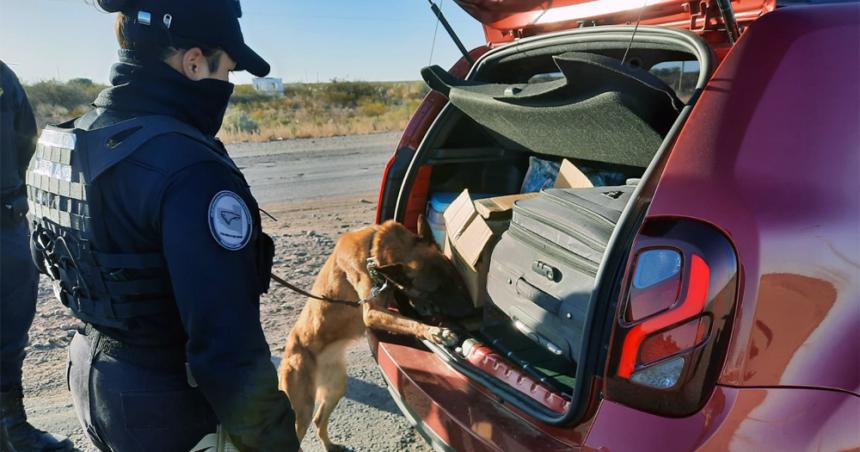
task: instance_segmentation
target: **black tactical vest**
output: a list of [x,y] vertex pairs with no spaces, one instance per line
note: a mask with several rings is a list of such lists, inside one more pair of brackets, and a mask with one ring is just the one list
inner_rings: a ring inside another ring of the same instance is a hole
[[124,254],[110,253],[94,245],[91,211],[92,204],[98,197],[90,194],[90,185],[108,170],[128,157],[149,140],[168,133],[178,133],[210,147],[213,152],[199,158],[223,162],[242,176],[233,163],[223,155],[218,143],[191,126],[167,116],[145,116],[126,120],[105,127],[88,130],[77,129],[72,122],[44,129],[26,175],[27,195],[33,226],[31,249],[36,266],[52,279],[56,296],[83,321],[112,328],[127,329],[128,322],[137,317],[158,315],[174,308],[169,277],[161,252]]

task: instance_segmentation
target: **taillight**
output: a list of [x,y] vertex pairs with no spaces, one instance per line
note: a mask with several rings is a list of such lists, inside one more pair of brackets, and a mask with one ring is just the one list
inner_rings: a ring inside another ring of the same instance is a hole
[[725,236],[710,226],[699,222],[678,220],[651,220],[644,225],[634,245],[621,294],[620,313],[613,337],[609,366],[610,375],[607,381],[607,398],[660,414],[680,416],[693,413],[702,406],[712,391],[725,357],[730,332],[737,287],[737,259],[733,248]]

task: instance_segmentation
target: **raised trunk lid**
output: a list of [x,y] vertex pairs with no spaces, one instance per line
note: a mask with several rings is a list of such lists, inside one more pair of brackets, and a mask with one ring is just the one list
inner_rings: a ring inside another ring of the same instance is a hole
[[[716,0],[689,1],[681,0],[478,0],[455,0],[463,9],[484,25],[487,40],[492,44],[508,42],[518,38],[584,26],[603,25],[617,25],[635,23],[641,14],[641,24],[660,25],[699,31],[724,28]],[[732,0],[731,4],[739,25],[747,24],[775,8],[776,0]]]

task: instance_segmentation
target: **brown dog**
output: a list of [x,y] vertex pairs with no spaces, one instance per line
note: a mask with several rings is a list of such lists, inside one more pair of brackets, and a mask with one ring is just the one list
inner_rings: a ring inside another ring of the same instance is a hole
[[[330,415],[346,391],[347,377],[345,362],[345,347],[353,340],[361,337],[368,328],[409,335],[451,345],[457,336],[445,328],[428,325],[387,310],[393,303],[393,291],[389,290],[359,307],[330,303],[309,298],[295,325],[288,335],[283,359],[279,371],[279,387],[288,394],[296,415],[296,429],[300,439],[304,437],[312,418],[320,439],[328,451],[346,449],[329,441],[327,430]],[[332,254],[321,269],[312,290],[313,294],[341,300],[360,300],[368,296],[375,284],[366,267],[367,258],[374,257],[379,265],[377,271],[401,288],[406,288],[408,294],[419,293],[446,303],[469,303],[463,295],[461,279],[452,265],[434,243],[428,225],[420,218],[418,236],[398,223],[391,221],[347,233],[340,237]]]

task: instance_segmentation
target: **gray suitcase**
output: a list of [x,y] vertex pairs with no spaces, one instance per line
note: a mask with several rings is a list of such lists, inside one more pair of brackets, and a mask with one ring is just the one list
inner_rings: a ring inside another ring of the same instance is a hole
[[586,316],[594,287],[596,274],[611,234],[635,187],[630,186],[569,189],[547,189],[536,197],[517,201],[514,206],[511,226],[502,236],[492,254],[488,278],[488,291],[492,304],[510,317],[517,329],[555,354],[578,362]]

